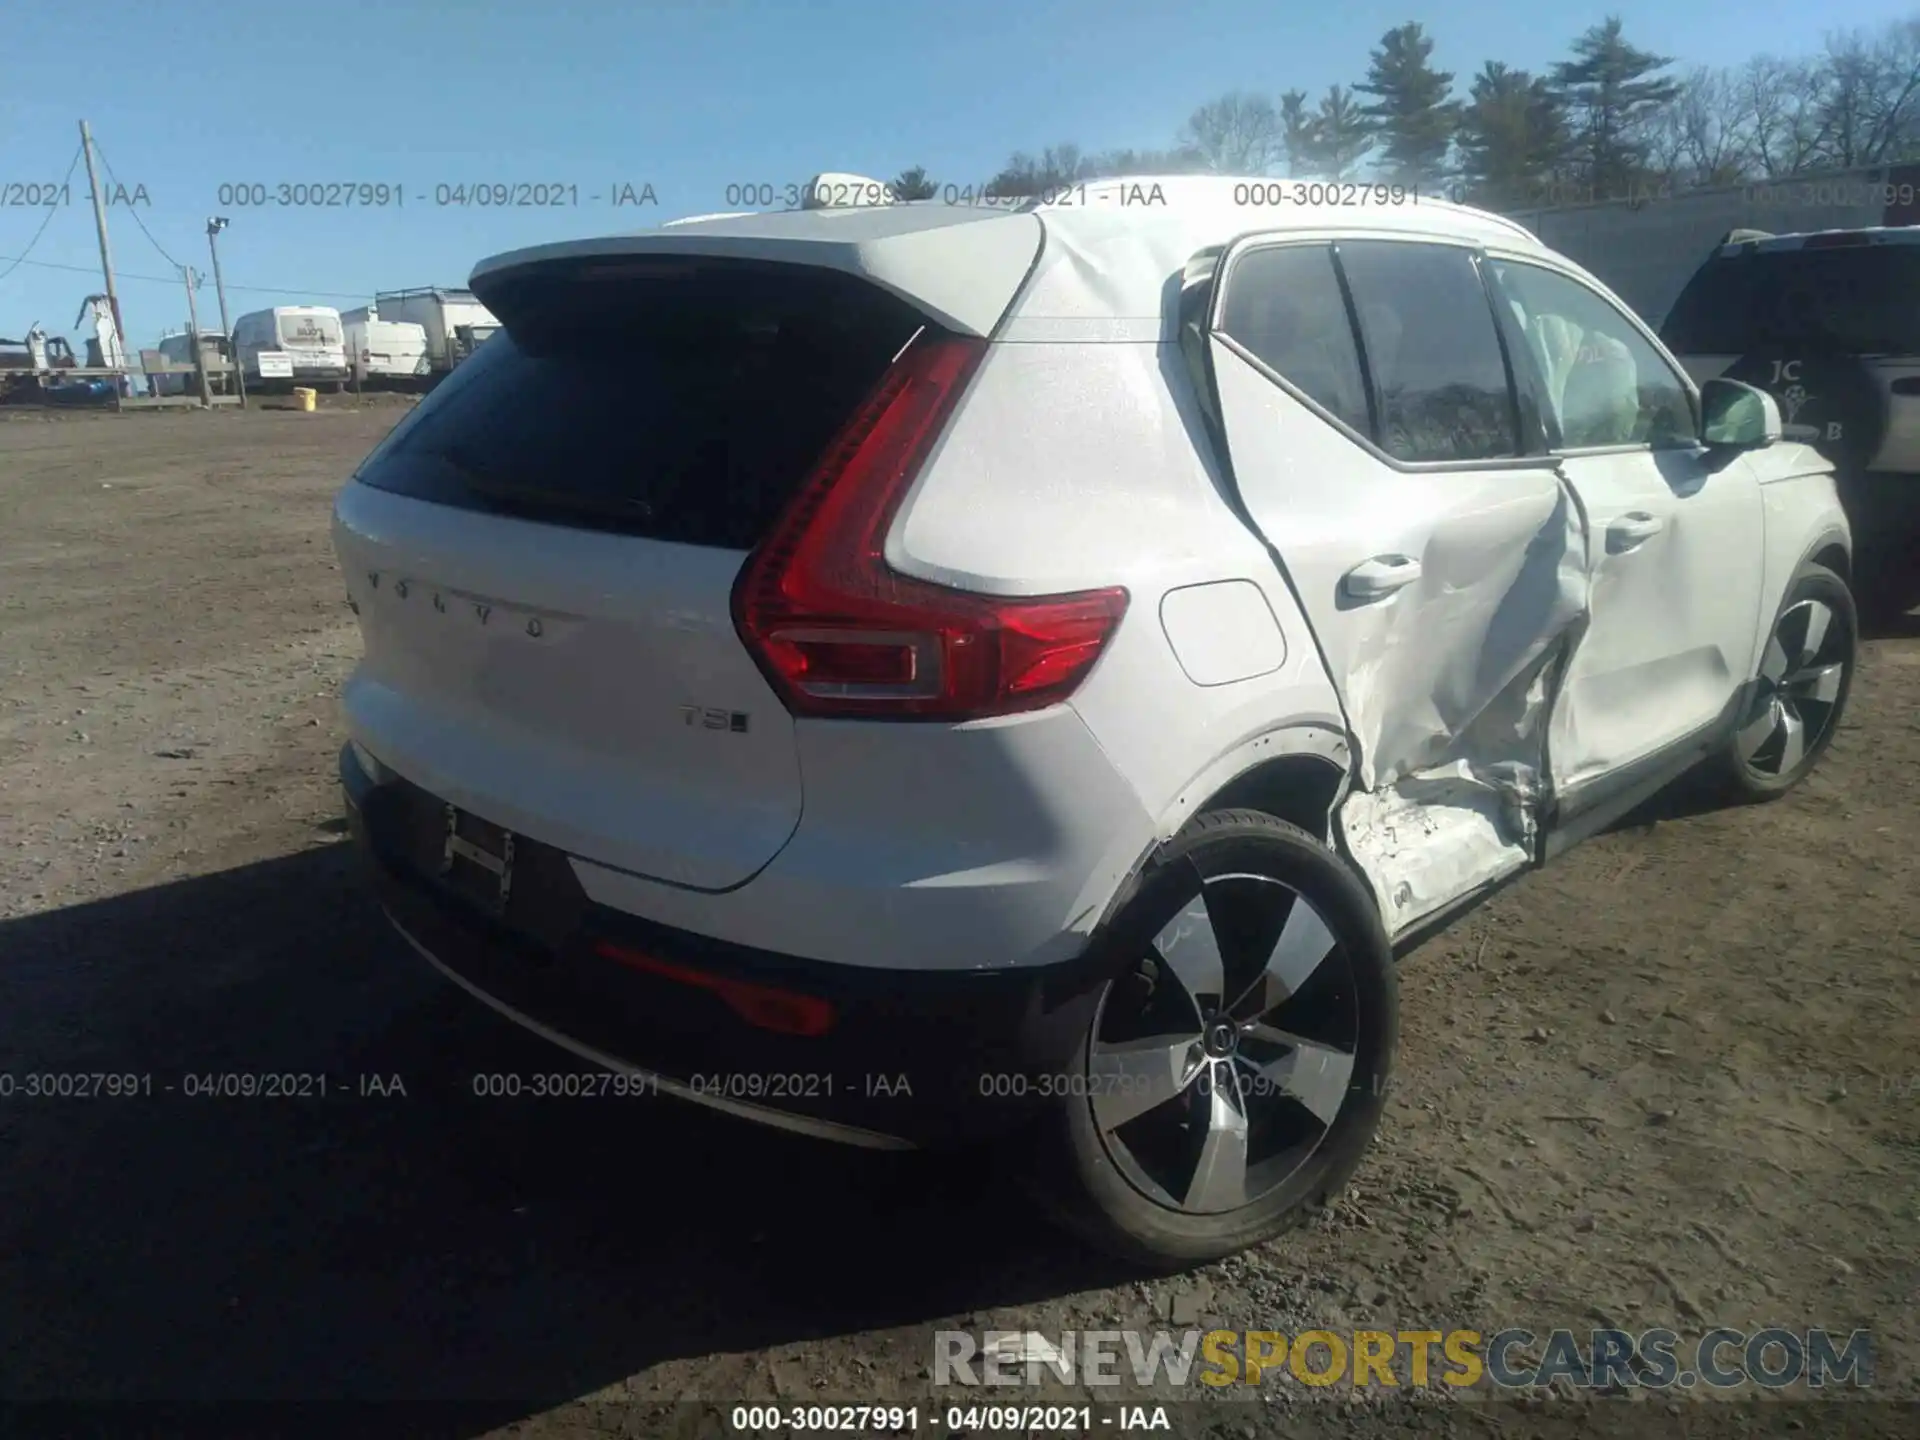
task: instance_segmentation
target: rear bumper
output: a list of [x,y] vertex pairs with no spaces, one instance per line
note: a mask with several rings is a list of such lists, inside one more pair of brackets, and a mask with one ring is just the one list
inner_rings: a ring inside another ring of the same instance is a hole
[[[340,775],[349,825],[369,860],[380,900],[399,931],[443,972],[503,1014],[596,1064],[649,1076],[663,1093],[766,1123],[851,1143],[885,1147],[953,1145],[991,1138],[1025,1125],[1050,1098],[1072,1090],[1079,1054],[1107,968],[1096,946],[1062,963],[983,970],[931,971],[836,965],[733,944],[654,922],[592,901],[564,853],[530,842],[517,849],[509,914],[499,919],[445,890],[418,863],[432,799],[402,780],[374,783],[348,747],[340,755]],[[685,980],[690,974],[824,999],[834,1010],[832,1027],[818,1037],[775,1033],[746,1022],[713,987]],[[684,978],[667,978],[607,957],[604,946],[666,964]]]

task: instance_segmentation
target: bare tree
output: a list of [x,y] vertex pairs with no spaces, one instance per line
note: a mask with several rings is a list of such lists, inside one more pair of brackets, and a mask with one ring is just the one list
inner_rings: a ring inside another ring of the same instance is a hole
[[989,188],[994,195],[1007,198],[1031,196],[1064,189],[1093,177],[1095,168],[1090,157],[1084,156],[1077,144],[1064,143],[1044,149],[1038,158],[1026,152],[1015,152],[1004,169],[989,182]]
[[1920,21],[1910,20],[1891,25],[1874,38],[1855,32],[1830,37],[1817,70],[1820,158],[1830,165],[1843,168],[1880,164],[1911,151],[1920,136]]
[[1209,167],[1217,173],[1265,174],[1281,151],[1281,129],[1279,115],[1270,99],[1240,90],[1223,95],[1197,108],[1181,130],[1177,144],[1204,156]]
[[1699,67],[1680,80],[1675,98],[1649,119],[1645,132],[1648,168],[1676,189],[1735,185],[1751,176],[1755,168],[1755,126],[1747,89],[1736,72]]
[[1205,154],[1192,146],[1179,146],[1168,150],[1136,150],[1131,148],[1104,152],[1091,161],[1092,174],[1098,176],[1125,176],[1205,174],[1214,169]]
[[1748,118],[1750,150],[1761,175],[1771,178],[1792,174],[1814,165],[1821,145],[1821,125],[1816,66],[1813,62],[1762,55],[1751,60],[1737,73],[1734,83]]

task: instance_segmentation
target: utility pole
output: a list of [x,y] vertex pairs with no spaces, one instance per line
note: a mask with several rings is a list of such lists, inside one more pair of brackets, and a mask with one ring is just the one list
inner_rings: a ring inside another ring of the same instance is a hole
[[[107,231],[105,202],[95,169],[93,145],[88,121],[81,119],[79,126],[93,206],[107,298],[121,352],[122,375],[121,386],[126,384],[124,369],[126,359],[127,333],[119,307]],[[102,360],[110,363],[110,357],[103,355]]]
[[208,217],[207,231],[220,310],[222,330],[226,339],[227,357],[241,407],[245,409],[246,399],[244,377],[235,349],[215,237],[229,224],[228,217]]
[[197,376],[202,408],[211,408],[212,404],[209,381],[197,318],[197,307],[194,296],[195,272],[189,267],[182,267],[186,281],[189,312],[189,337]]

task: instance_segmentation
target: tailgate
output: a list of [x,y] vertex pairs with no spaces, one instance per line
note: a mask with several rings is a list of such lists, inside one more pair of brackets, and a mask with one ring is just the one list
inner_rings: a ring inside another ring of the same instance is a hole
[[608,865],[694,888],[716,890],[744,884],[777,854],[798,825],[804,796],[793,722],[733,625],[734,580],[823,451],[917,331],[938,321],[895,289],[836,266],[733,256],[653,256],[612,266],[576,252],[515,264],[487,297],[506,326],[383,440],[335,503],[335,540],[367,652],[344,696],[351,731],[377,758],[445,800],[508,829]]

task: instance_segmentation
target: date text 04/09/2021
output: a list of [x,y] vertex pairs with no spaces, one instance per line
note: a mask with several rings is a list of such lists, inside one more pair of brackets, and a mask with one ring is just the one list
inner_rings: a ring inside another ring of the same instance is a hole
[[585,187],[570,181],[458,181],[411,187],[396,181],[313,181],[289,182],[234,182],[219,185],[214,201],[224,208],[400,209],[410,202],[435,208],[578,208],[583,202],[615,208],[658,207],[661,201],[651,182],[617,180]]
[[1170,1431],[1172,1427],[1165,1405],[971,1405],[940,1407],[869,1405],[738,1405],[729,1414],[729,1429],[740,1436],[791,1433],[913,1435],[926,1423],[956,1434],[1076,1435],[1103,1432]]
[[279,1099],[312,1100],[407,1097],[405,1080],[399,1074],[360,1074],[345,1078],[321,1072],[264,1071],[260,1072],[189,1072],[156,1078],[151,1072],[43,1072],[0,1072],[0,1101],[146,1099],[170,1094],[192,1099]]

